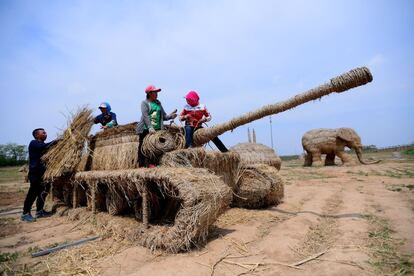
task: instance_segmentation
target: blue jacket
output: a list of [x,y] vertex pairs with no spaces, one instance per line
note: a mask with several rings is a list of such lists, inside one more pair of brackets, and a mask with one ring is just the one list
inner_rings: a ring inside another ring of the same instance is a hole
[[106,113],[103,113],[95,117],[94,122],[96,124],[100,123],[101,124],[104,126],[106,126],[106,125],[110,128],[118,125],[117,123],[116,114],[112,112],[111,113],[111,108],[110,104],[106,102],[105,105],[106,103],[107,108]]
[[[108,111],[107,113],[103,113],[94,118],[94,123],[96,124],[100,123],[104,126],[106,126],[108,124],[109,127],[116,126],[117,124],[116,114]],[[112,124],[109,124],[110,123]]]

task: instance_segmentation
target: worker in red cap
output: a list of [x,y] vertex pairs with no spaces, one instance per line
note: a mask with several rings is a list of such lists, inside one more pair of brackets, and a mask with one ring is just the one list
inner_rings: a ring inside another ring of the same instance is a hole
[[146,167],[150,166],[149,161],[142,153],[142,144],[144,139],[146,135],[154,133],[158,130],[164,129],[164,121],[173,119],[177,117],[177,110],[175,110],[171,113],[167,115],[163,108],[161,103],[158,99],[158,93],[162,90],[153,85],[149,85],[145,90],[146,95],[146,99],[141,103],[141,110],[142,114],[137,126],[137,132],[139,135],[138,162],[139,167]]
[[[185,135],[186,141],[185,148],[192,147],[193,139],[193,134],[195,130],[202,127],[202,124],[206,122],[211,120],[211,116],[207,109],[205,105],[199,103],[199,94],[195,91],[189,91],[185,97],[187,103],[181,113],[179,118],[181,121],[185,121]],[[226,147],[218,137],[215,137],[212,141],[221,152],[227,152],[228,150]]]

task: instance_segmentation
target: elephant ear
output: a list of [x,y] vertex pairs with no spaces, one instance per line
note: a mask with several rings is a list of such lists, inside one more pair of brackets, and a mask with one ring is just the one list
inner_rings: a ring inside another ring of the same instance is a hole
[[354,132],[349,129],[345,128],[341,128],[337,130],[337,137],[338,137],[344,140],[349,142],[354,140],[355,138],[353,133]]

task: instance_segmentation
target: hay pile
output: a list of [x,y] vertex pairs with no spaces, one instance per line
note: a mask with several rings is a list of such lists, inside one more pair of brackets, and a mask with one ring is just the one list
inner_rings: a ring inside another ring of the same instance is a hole
[[227,153],[223,153],[210,151],[206,151],[202,148],[195,148],[191,149],[178,150],[167,153],[161,158],[161,165],[168,167],[195,167],[206,168],[222,178],[225,183],[230,186],[235,194],[233,198],[232,206],[246,208],[263,208],[279,204],[284,195],[283,186],[283,181],[276,167],[265,164],[241,164],[239,153],[231,151]]
[[[209,227],[228,207],[232,198],[231,189],[218,177],[204,169],[188,168],[173,168],[162,167],[150,169],[138,169],[107,171],[100,171],[78,172],[74,177],[77,182],[89,185],[90,195],[89,200],[95,205],[97,185],[106,185],[108,190],[117,189],[124,192],[118,200],[127,199],[131,202],[141,199],[145,189],[154,198],[158,198],[160,205],[164,205],[164,210],[158,209],[163,215],[174,202],[177,208],[175,213],[169,215],[173,220],[172,224],[167,224],[151,225],[150,229],[145,229],[142,223],[138,225],[134,239],[140,244],[153,250],[162,249],[175,253],[181,251],[189,250],[192,246],[205,242],[208,234]],[[157,208],[150,201],[151,212],[156,212]],[[100,206],[91,206],[93,211]]]
[[240,176],[238,184],[238,188],[233,199],[232,206],[237,207],[254,209],[259,208],[264,208],[270,206],[275,205],[280,203],[284,195],[283,181],[278,173],[277,169],[271,166],[263,164],[254,164],[250,165],[247,165],[242,168],[240,172]]
[[46,165],[47,169],[44,176],[45,180],[52,180],[65,174],[72,173],[78,165],[89,133],[93,124],[92,110],[84,107],[77,111],[77,113],[72,116],[72,119],[68,127],[61,136],[59,141],[47,151],[47,152],[42,158]]
[[281,161],[280,157],[276,154],[274,150],[262,144],[258,143],[240,143],[230,148],[230,150],[239,153],[242,161],[245,164],[256,164],[260,163],[263,164],[267,164],[274,167],[279,171],[281,166]]
[[85,170],[105,170],[128,169],[135,168],[137,167],[138,151],[138,136],[135,131],[136,127],[136,123],[133,123],[125,125],[119,126],[99,132],[94,136],[91,137],[89,142],[92,153],[88,160],[83,160],[85,163]]
[[186,149],[177,150],[164,154],[160,162],[161,165],[169,167],[189,167],[206,168],[222,178],[224,182],[231,187],[233,191],[236,189],[236,184],[238,180],[240,163],[240,157],[238,153],[230,151],[225,153],[214,151],[207,151],[202,148],[192,148]]

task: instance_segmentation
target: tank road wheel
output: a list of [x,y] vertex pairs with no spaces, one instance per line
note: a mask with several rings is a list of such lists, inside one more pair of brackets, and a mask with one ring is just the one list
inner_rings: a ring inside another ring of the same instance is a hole
[[257,164],[253,165],[247,165],[241,169],[242,173],[238,183],[238,189],[232,203],[232,206],[244,208],[249,208],[253,209],[258,208],[264,208],[269,206],[276,205],[281,202],[284,194],[283,181],[278,173],[277,169],[271,166],[263,164]]

